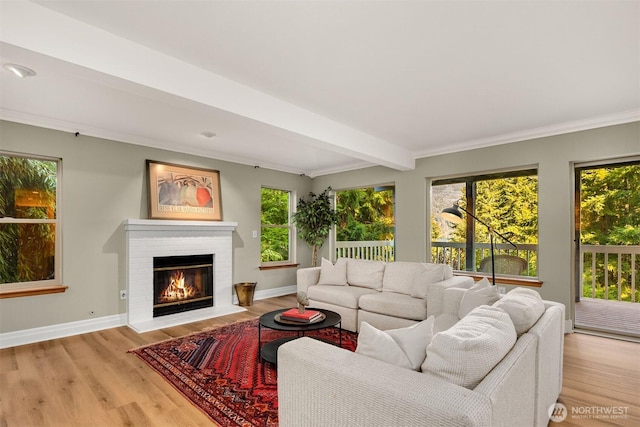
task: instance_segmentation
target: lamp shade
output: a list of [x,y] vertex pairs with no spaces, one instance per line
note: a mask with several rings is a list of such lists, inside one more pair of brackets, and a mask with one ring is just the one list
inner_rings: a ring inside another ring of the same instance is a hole
[[463,216],[462,212],[460,211],[456,205],[453,206],[448,208],[443,209],[443,210],[440,215],[444,219],[449,222],[455,223],[459,223],[462,222]]

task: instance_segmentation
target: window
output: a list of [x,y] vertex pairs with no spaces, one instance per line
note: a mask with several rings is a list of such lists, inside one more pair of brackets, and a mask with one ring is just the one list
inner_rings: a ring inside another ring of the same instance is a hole
[[262,187],[261,192],[261,261],[262,265],[269,265],[288,264],[296,262],[292,259],[292,255],[293,229],[291,222],[292,200],[292,195],[290,191]]
[[390,262],[395,260],[394,245],[395,223],[394,213],[395,185],[390,185],[336,191],[336,208],[338,219],[336,230],[336,258],[344,257],[385,261]]
[[[495,230],[495,253],[499,260],[496,264],[496,275],[537,277],[538,234],[538,190],[537,169],[525,170],[447,179],[433,180],[431,188],[431,252],[432,262],[448,263],[456,270],[490,273],[491,269],[490,235],[487,227],[469,215],[463,214],[463,221],[456,225],[449,223],[440,216],[441,211],[459,201],[459,205]],[[497,233],[501,234],[509,240],[502,239]],[[508,241],[512,242],[518,247],[514,248]]]
[[0,154],[0,291],[60,285],[60,220],[57,205],[57,196],[61,160],[41,158],[5,153]]

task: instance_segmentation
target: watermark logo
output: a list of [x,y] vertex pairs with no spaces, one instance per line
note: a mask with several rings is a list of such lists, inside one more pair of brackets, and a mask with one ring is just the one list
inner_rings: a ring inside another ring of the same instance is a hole
[[569,412],[566,406],[561,403],[555,403],[550,406],[548,410],[549,419],[554,422],[562,422],[569,416],[573,419],[606,419],[611,420],[628,418],[628,407],[616,406],[573,406]]
[[554,422],[560,422],[564,421],[567,417],[568,411],[565,405],[561,403],[555,403],[550,406],[548,410],[549,419]]

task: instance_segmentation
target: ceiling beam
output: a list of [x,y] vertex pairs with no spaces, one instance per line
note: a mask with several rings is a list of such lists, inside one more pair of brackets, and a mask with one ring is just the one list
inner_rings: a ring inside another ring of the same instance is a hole
[[415,157],[408,150],[259,91],[203,69],[169,56],[33,3],[21,0],[2,3],[2,11],[0,39],[4,42],[147,87],[197,102],[309,138],[314,146],[399,170],[410,170],[415,168]]

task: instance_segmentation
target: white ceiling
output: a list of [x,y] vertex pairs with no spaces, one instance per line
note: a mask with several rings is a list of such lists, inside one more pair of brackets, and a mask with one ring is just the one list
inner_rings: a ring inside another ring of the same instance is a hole
[[[400,170],[413,169],[416,158],[625,122],[640,120],[640,1],[187,1],[50,1],[0,0],[0,62],[17,63],[34,69],[39,75],[19,80],[2,69],[0,89],[0,118],[89,135],[313,176],[379,164]],[[208,140],[199,133],[213,131],[217,136]]]

